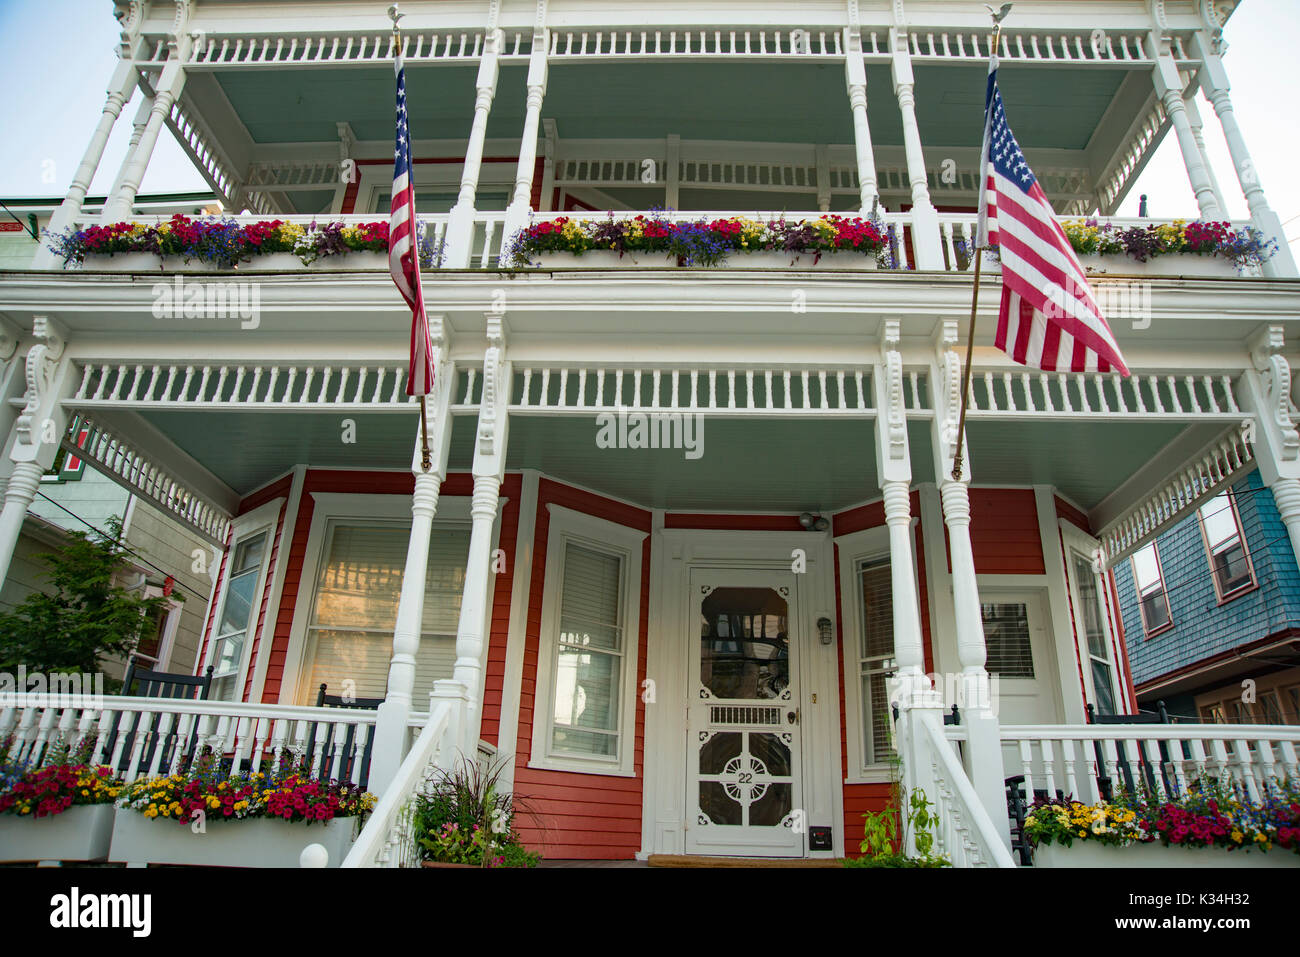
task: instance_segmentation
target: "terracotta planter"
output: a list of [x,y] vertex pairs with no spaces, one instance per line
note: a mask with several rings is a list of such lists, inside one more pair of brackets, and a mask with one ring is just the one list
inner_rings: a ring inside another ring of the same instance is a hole
[[798,253],[761,251],[757,252],[731,252],[723,265],[727,267],[832,271],[847,271],[878,270],[877,256],[853,251],[824,252],[819,256],[815,253]]
[[0,861],[103,861],[108,857],[116,810],[112,804],[71,807],[60,814],[39,819],[8,814],[0,815]]
[[302,850],[312,843],[321,844],[328,852],[328,867],[338,867],[346,856],[355,836],[357,817],[339,818],[322,825],[262,818],[227,821],[218,819],[210,820],[205,833],[195,834],[189,826],[169,819],[149,819],[134,810],[118,809],[114,823],[109,860],[138,865],[147,863],[239,867],[299,867]]
[[1051,844],[1040,845],[1034,850],[1033,866],[1037,868],[1273,868],[1300,868],[1300,854],[1276,846],[1266,853],[1256,850],[1173,846],[1167,847],[1157,843],[1113,846],[1082,840],[1068,847]]
[[1101,257],[1096,255],[1079,255],[1080,263],[1089,275],[1156,276],[1199,278],[1237,278],[1243,275],[1230,261],[1218,256],[1194,254],[1174,254],[1158,256],[1141,263],[1126,254]]

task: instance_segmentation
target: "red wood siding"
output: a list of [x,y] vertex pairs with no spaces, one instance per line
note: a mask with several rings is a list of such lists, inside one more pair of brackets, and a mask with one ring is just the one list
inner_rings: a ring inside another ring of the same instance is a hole
[[[971,488],[970,493],[971,520],[970,533],[977,574],[1042,574],[1046,572],[1037,515],[1035,495],[1033,489],[991,489]],[[949,554],[948,567],[951,572],[951,558]]]
[[[549,524],[548,504],[552,503],[649,533],[652,513],[543,478],[539,481],[538,506],[534,543],[534,565],[530,583],[516,755],[515,792],[536,814],[520,816],[518,820],[524,842],[551,859],[631,859],[641,847],[641,829],[645,707],[638,692],[634,736],[634,777],[553,771],[527,767],[531,756],[541,624],[542,599],[545,592],[546,553]],[[637,689],[645,677],[649,605],[650,537],[643,543],[639,625]]]
[[1087,516],[1075,507],[1058,496],[1054,498],[1056,513],[1059,518],[1070,522],[1089,534],[1093,534]]

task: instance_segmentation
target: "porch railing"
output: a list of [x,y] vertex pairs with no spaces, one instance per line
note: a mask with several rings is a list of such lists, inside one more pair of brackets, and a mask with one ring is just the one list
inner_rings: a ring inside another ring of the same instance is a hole
[[174,774],[187,769],[197,756],[212,755],[223,771],[231,775],[274,768],[285,758],[308,764],[312,777],[366,785],[376,717],[375,711],[174,699],[62,694],[15,694],[0,697],[0,743],[11,737],[10,758],[36,768],[49,762],[60,745],[90,748],[88,763],[111,766],[128,782],[143,777]]
[[1186,793],[1190,784],[1215,782],[1232,788],[1257,803],[1270,786],[1286,780],[1293,784],[1300,782],[1297,754],[1300,750],[1300,726],[1179,724],[1173,725],[1106,725],[1006,726],[1001,729],[1006,776],[1023,775],[1025,799],[1031,803],[1036,796],[1072,798],[1090,804],[1109,798],[1120,790],[1131,793],[1146,791],[1161,800]]
[[425,793],[440,771],[450,771],[458,755],[455,746],[463,708],[463,697],[453,694],[446,697],[433,697],[429,714],[422,730],[400,766],[393,782],[387,787],[341,866],[345,868],[378,867],[420,867],[420,857],[416,844],[415,819],[420,795]]
[[936,722],[921,720],[916,722],[925,752],[930,755],[930,768],[935,793],[931,797],[935,805],[937,821],[937,853],[948,857],[954,867],[985,867],[1012,868],[1015,864],[1003,839],[975,791],[948,737]]

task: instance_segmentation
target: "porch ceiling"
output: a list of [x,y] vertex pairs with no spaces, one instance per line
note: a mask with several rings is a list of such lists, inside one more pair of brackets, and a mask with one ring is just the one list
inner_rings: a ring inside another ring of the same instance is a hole
[[[553,65],[541,114],[556,121],[562,138],[659,138],[675,133],[686,139],[852,144],[852,122],[841,64],[742,63],[621,63]],[[256,144],[336,141],[336,122],[348,121],[358,139],[385,142],[392,137],[392,69],[376,68],[217,71],[214,77]],[[1027,147],[1082,150],[1128,74],[1128,70],[1006,65],[1001,77],[1003,97]],[[983,67],[915,66],[918,125],[926,147],[974,147],[980,140],[986,75]],[[407,72],[411,127],[418,139],[467,139],[473,114],[475,69],[469,66],[422,67],[413,64]],[[517,139],[524,123],[526,67],[502,66],[487,129],[488,138]],[[874,144],[902,145],[902,123],[888,66],[868,65],[869,121]]]

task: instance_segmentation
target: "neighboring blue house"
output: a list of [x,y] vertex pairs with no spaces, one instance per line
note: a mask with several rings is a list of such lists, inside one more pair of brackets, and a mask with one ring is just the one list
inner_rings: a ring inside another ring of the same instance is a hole
[[1192,514],[1113,569],[1120,603],[1127,647],[1140,708],[1149,711],[1163,700],[1170,714],[1183,719],[1236,723],[1300,723],[1300,573],[1288,535],[1271,494],[1254,471],[1225,491],[1207,500]]

